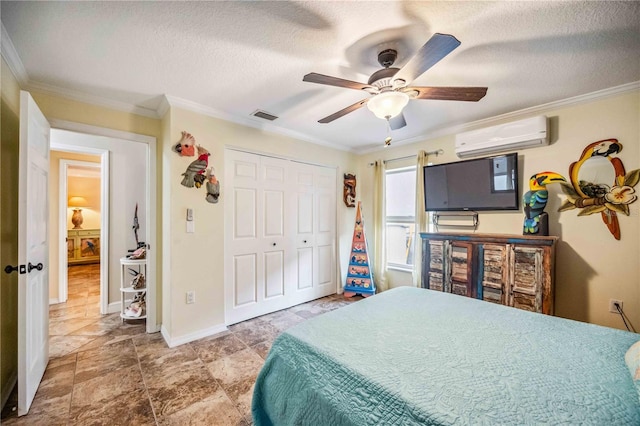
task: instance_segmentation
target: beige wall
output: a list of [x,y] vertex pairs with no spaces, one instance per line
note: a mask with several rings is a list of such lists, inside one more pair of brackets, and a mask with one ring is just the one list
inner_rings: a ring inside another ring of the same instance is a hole
[[[617,241],[610,235],[599,214],[579,218],[575,210],[558,213],[557,209],[565,197],[557,185],[551,185],[549,202],[546,209],[550,216],[550,234],[560,236],[556,260],[556,315],[573,319],[619,328],[625,328],[619,316],[608,312],[608,303],[611,298],[623,300],[625,312],[636,328],[640,330],[640,201],[631,205],[631,216],[619,216],[622,240]],[[528,177],[538,172],[550,170],[568,176],[569,165],[578,159],[585,145],[602,139],[616,138],[622,143],[623,149],[618,156],[624,163],[627,171],[640,168],[640,92],[630,93],[569,107],[550,110],[545,113],[549,118],[552,142],[550,146],[519,151],[521,193],[528,191]],[[429,158],[435,163],[459,161],[454,152],[454,135],[368,154],[359,158],[359,182],[362,186],[363,202],[369,210],[372,203],[372,188],[370,184],[374,171],[366,164],[377,158],[394,158],[414,154],[421,149],[429,151],[441,148],[445,151],[443,156]],[[522,234],[523,212],[480,212],[478,232]],[[393,273],[392,286],[410,283],[407,274]],[[451,231],[466,232],[463,228]]]
[[[100,164],[100,157],[95,155],[80,154],[58,151],[50,151],[49,199],[49,234],[51,243],[49,253],[49,299],[52,301],[57,301],[59,296],[59,272],[60,254],[58,248],[60,239],[66,236],[60,236],[59,229],[59,217],[60,159],[84,161],[96,163]],[[84,221],[83,228],[90,229],[87,219],[83,212]],[[67,230],[74,227],[69,220],[67,224]],[[100,189],[98,186],[97,191],[97,199],[99,207],[99,199]],[[100,229],[100,223],[99,218],[95,229]]]
[[[3,58],[0,73],[1,100],[0,121],[1,136],[0,154],[0,264],[3,268],[7,264],[18,265],[18,238],[17,231],[18,201],[17,197],[18,175],[19,105],[20,101],[19,86]],[[6,402],[17,374],[17,305],[18,301],[17,274],[13,273],[9,275],[0,270],[0,403]]]
[[[100,229],[101,223],[100,198],[100,193],[101,185],[100,178],[96,177],[86,177],[68,176],[68,197],[81,196],[87,200],[86,206],[82,206],[81,211],[83,219],[81,226],[84,229]],[[72,222],[73,208],[67,208],[67,228],[71,230],[74,226]]]
[[[165,321],[164,326],[172,337],[176,339],[224,323],[224,206],[226,199],[223,189],[219,203],[212,204],[205,202],[203,190],[188,189],[180,185],[180,177],[189,162],[171,151],[171,146],[179,140],[183,130],[190,132],[196,140],[211,152],[209,164],[214,167],[223,187],[225,147],[236,147],[336,167],[340,187],[338,194],[342,193],[342,174],[355,170],[355,159],[352,154],[265,132],[173,107],[170,112],[170,140],[165,140],[162,150],[165,167],[164,195],[168,201],[165,206],[165,264],[169,270],[170,293],[164,292],[165,308],[169,310],[170,322]],[[344,263],[347,257],[345,253],[349,247],[349,238],[352,231],[354,210],[343,205],[339,194],[337,207],[340,262]],[[190,235],[185,232],[185,216],[187,208],[193,208],[196,232]],[[186,306],[185,293],[189,290],[196,290],[196,304]],[[340,274],[339,283],[343,281],[345,264],[339,266]]]

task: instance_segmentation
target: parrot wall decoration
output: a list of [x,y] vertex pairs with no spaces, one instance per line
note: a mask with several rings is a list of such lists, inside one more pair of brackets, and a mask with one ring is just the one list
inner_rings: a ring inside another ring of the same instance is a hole
[[217,203],[220,193],[220,186],[219,182],[216,177],[212,166],[208,172],[206,187],[207,193],[205,199],[210,203]]
[[523,227],[523,234],[544,235],[548,235],[548,223],[547,215],[544,211],[548,200],[548,192],[545,185],[557,182],[566,182],[566,179],[561,175],[554,172],[546,171],[532,175],[529,181],[529,191],[524,194],[523,199],[523,204],[525,215]]
[[206,184],[206,191],[205,200],[210,203],[217,204],[220,193],[220,181],[216,178],[213,166],[209,169],[209,162],[210,152],[200,145],[195,145],[195,138],[189,132],[183,131],[181,140],[177,144],[173,146],[172,150],[178,153],[182,156],[194,156],[194,149],[197,150],[197,158],[188,165],[186,170],[182,175],[181,185],[190,188],[200,188]]
[[[622,151],[622,144],[616,139],[606,139],[591,143],[583,150],[578,161],[572,163],[569,168],[569,172],[571,184],[563,184],[562,188],[567,198],[566,202],[557,210],[564,211],[578,208],[582,209],[578,215],[582,216],[600,213],[605,224],[615,239],[620,239],[620,227],[617,213],[630,214],[629,205],[637,199],[633,188],[640,180],[640,170],[634,170],[627,173],[620,158],[612,156]],[[584,163],[593,158],[605,158],[611,166],[614,174],[614,182],[591,182],[580,178],[580,170]]]
[[180,141],[174,146],[173,150],[182,156],[194,156],[195,154],[194,148],[196,142],[194,137],[189,133],[185,131],[182,131],[182,137]]
[[182,174],[183,178],[181,184],[186,187],[191,188],[193,187],[200,188],[205,179],[204,174],[208,166],[208,158],[211,154],[204,148],[198,145],[197,149],[198,153],[198,158],[189,164],[185,172]]

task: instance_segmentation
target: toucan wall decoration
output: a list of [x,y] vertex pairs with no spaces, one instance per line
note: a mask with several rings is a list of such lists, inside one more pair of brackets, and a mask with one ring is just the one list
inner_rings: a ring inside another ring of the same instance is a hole
[[546,171],[532,175],[529,181],[529,191],[524,194],[523,199],[523,206],[525,214],[525,218],[523,228],[523,235],[540,235],[544,236],[548,235],[548,214],[544,212],[548,199],[548,192],[545,185],[557,182],[566,182],[565,178],[559,174],[554,172]]
[[627,173],[621,159],[614,156],[622,150],[622,144],[616,139],[606,139],[591,143],[584,149],[578,161],[572,163],[569,168],[570,183],[563,183],[562,188],[567,198],[557,211],[564,211],[574,209],[581,209],[577,216],[583,216],[600,213],[605,224],[615,239],[619,240],[621,234],[617,214],[621,213],[630,216],[629,204],[637,200],[634,188],[640,180],[640,169],[633,170]]

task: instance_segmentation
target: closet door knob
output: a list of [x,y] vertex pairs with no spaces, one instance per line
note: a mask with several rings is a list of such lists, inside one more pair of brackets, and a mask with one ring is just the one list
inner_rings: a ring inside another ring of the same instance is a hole
[[276,246],[276,243],[274,241],[273,246]]
[[307,243],[307,240],[303,240],[303,243]]

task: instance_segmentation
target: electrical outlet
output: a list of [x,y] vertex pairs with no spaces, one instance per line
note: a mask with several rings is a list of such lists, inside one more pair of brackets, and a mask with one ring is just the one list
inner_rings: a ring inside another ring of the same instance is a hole
[[615,305],[617,303],[619,306],[621,311],[623,307],[623,300],[611,299],[609,301],[609,311],[612,313],[619,313]]
[[193,291],[188,291],[186,294],[186,302],[187,304],[191,304],[195,303],[195,292]]

